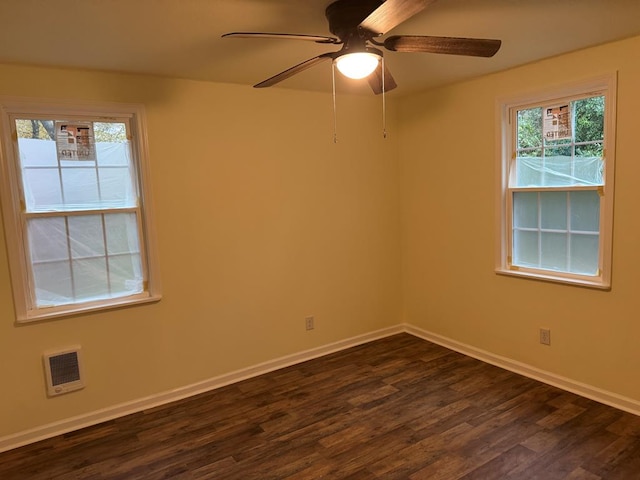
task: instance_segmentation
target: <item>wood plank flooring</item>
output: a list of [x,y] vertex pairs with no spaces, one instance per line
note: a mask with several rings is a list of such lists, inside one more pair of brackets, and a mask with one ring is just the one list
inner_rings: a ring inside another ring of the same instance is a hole
[[175,403],[128,416],[0,454],[0,480],[117,479],[217,479],[320,479],[503,480],[526,479],[555,480],[640,479],[640,418],[486,364],[406,334],[400,334],[271,373]]

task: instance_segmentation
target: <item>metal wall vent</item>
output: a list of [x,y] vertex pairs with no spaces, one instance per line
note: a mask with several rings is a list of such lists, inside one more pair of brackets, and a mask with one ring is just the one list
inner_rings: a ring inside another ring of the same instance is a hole
[[53,352],[48,352],[43,355],[46,375],[47,387],[47,392],[49,396],[59,395],[83,388],[84,384],[82,370],[81,350],[80,347],[71,347],[66,349]]

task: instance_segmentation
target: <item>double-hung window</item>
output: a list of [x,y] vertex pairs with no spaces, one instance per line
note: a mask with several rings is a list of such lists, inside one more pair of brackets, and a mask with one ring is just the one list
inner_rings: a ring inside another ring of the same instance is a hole
[[0,99],[2,107],[2,200],[17,322],[23,322],[160,299],[151,220],[143,111],[141,107],[133,105],[76,105],[37,103],[14,99]]
[[502,273],[601,288],[610,288],[612,238],[615,95],[615,75],[541,94],[501,102],[501,137],[499,211],[499,242],[497,256],[497,272]]

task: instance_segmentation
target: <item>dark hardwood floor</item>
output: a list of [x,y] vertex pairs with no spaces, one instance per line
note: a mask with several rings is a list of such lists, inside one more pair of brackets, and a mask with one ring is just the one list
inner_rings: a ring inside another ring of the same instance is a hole
[[181,401],[132,415],[0,454],[0,480],[78,479],[353,479],[485,479],[584,479],[640,479],[640,418],[484,363],[403,333],[281,370]]

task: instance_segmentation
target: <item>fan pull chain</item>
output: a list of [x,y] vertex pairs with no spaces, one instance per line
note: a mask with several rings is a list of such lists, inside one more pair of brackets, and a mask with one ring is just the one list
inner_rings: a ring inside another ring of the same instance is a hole
[[333,107],[334,130],[333,141],[335,143],[338,143],[337,136],[337,124],[336,101],[336,94],[335,71],[335,64],[336,63],[332,62],[332,85]]
[[383,110],[382,114],[383,130],[383,138],[385,139],[387,138],[386,121],[386,99],[385,76],[385,64],[384,57],[381,58],[382,66],[382,106]]

